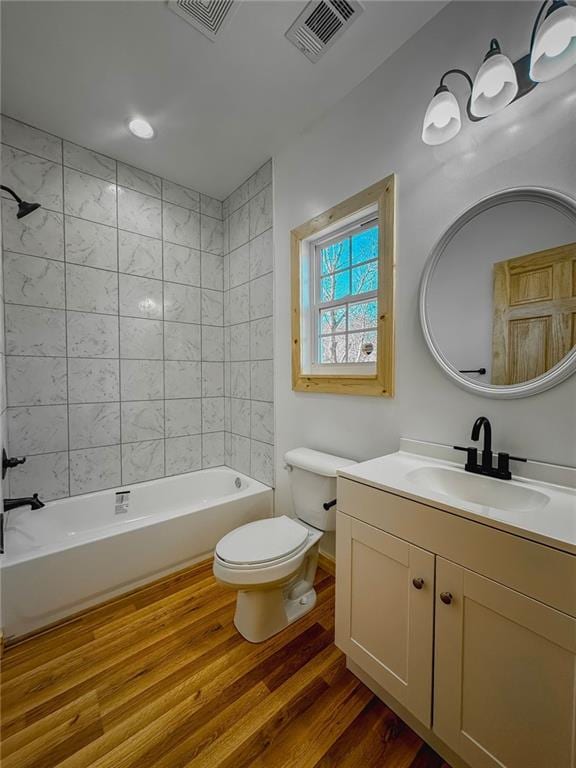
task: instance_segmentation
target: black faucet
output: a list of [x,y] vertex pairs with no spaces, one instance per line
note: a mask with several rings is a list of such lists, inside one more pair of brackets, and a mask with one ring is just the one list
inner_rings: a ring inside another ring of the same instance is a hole
[[505,480],[513,479],[510,471],[509,464],[510,460],[526,462],[528,459],[512,456],[504,452],[497,453],[497,466],[493,467],[492,436],[492,430],[490,422],[487,417],[482,416],[477,418],[473,426],[471,437],[472,441],[478,441],[480,437],[480,431],[484,429],[484,443],[481,456],[481,464],[478,463],[478,452],[476,447],[468,447],[454,446],[454,449],[467,452],[467,460],[465,466],[465,470],[472,473],[481,474]]
[[43,502],[38,498],[38,494],[36,493],[31,497],[25,497],[14,499],[4,499],[3,505],[4,513],[20,507],[29,505],[34,511],[45,506]]

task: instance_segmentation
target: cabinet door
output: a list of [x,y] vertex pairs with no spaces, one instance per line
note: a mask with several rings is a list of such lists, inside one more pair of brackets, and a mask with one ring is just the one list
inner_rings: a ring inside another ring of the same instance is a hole
[[431,721],[432,687],[434,583],[434,556],[404,541],[338,512],[337,530],[336,644],[377,682],[428,727]]
[[575,768],[576,688],[576,620],[541,603],[438,557],[436,568],[437,583],[434,703],[434,732],[473,768]]

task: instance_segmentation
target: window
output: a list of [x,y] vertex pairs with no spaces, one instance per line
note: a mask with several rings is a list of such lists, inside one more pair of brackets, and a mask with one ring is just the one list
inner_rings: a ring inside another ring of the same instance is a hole
[[308,391],[391,396],[393,392],[394,198],[394,177],[389,177],[292,231],[292,276],[293,388],[298,391]]

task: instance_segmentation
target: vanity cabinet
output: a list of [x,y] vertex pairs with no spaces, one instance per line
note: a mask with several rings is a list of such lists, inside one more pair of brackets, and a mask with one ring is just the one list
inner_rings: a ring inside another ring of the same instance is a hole
[[[419,503],[348,480],[339,479],[337,537],[336,642],[369,685],[404,717],[439,751],[444,747],[447,761],[473,768],[576,768],[576,604],[573,599],[576,582],[576,557]],[[547,572],[536,573],[543,585],[531,576],[532,546],[549,562],[556,581]],[[539,599],[544,594],[571,609],[568,613]],[[492,547],[483,547],[487,531],[497,537]]]

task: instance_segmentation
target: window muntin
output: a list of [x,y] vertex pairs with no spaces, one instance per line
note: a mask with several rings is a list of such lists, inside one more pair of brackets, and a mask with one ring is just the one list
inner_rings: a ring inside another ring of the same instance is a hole
[[312,345],[312,363],[320,366],[344,364],[375,365],[377,356],[379,226],[373,213],[339,233],[316,243],[312,251],[311,309],[313,322]]

